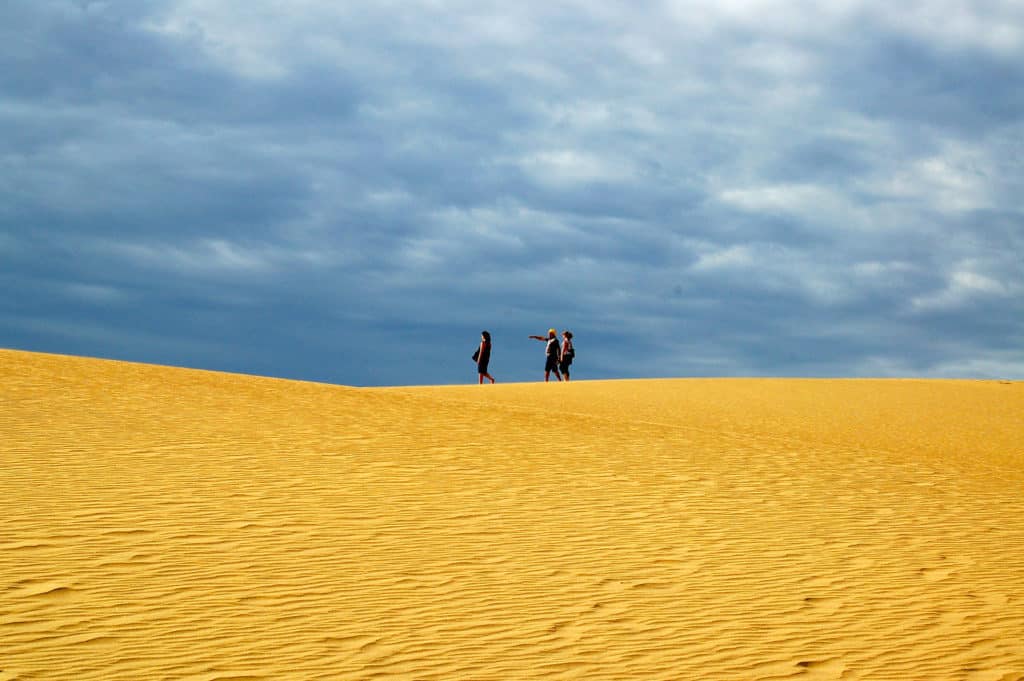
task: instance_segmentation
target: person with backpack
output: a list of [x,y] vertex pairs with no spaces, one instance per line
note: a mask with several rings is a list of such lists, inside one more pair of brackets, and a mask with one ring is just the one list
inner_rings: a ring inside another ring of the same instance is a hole
[[488,368],[492,345],[490,333],[486,330],[481,332],[481,344],[473,355],[473,358],[477,363],[479,379],[479,384],[483,384],[484,378],[489,379],[491,384],[495,384],[495,379],[488,372]]
[[550,328],[547,337],[534,335],[528,337],[546,343],[545,356],[546,357],[545,372],[545,382],[549,382],[550,373],[553,371],[558,381],[562,380],[559,370],[560,351],[556,329]]
[[570,379],[569,368],[573,361],[575,354],[572,340],[573,336],[572,332],[568,330],[564,330],[562,334],[563,339],[560,356],[559,367],[561,374],[567,383]]

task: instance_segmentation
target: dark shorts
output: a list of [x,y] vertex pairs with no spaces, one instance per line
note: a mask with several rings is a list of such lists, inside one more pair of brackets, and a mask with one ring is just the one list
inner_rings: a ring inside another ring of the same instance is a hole
[[571,359],[560,362],[558,365],[561,373],[568,373],[570,365],[571,365],[572,361]]
[[546,359],[545,371],[552,371],[558,369],[558,358],[554,356],[548,356]]
[[482,362],[478,362],[478,374],[487,374],[488,372],[489,360]]

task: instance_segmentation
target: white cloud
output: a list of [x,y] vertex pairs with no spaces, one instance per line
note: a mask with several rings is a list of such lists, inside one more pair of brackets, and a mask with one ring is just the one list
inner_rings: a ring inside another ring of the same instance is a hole
[[942,290],[913,298],[911,302],[913,308],[918,311],[947,310],[960,308],[980,298],[1007,298],[1022,292],[1019,282],[1002,282],[988,275],[978,271],[981,264],[976,261],[968,260],[962,262],[948,275],[945,286]]
[[716,198],[724,204],[758,216],[785,216],[798,219],[810,229],[824,235],[841,231],[865,231],[892,228],[879,219],[879,213],[871,207],[858,203],[847,193],[826,185],[807,182],[806,183],[772,184],[718,189]]
[[867,280],[886,282],[895,276],[902,276],[916,272],[919,268],[912,264],[904,261],[867,261],[855,263],[852,269],[854,274]]
[[988,169],[994,167],[989,151],[978,144],[949,140],[944,143],[941,153],[932,154],[888,166],[888,175],[877,172],[862,184],[864,189],[893,200],[920,202],[934,209],[953,214],[992,208],[995,200],[993,193],[999,178],[992,178]]
[[[989,352],[979,356],[974,355],[975,351],[969,347],[961,350],[965,355],[972,355],[940,362],[928,368],[928,375],[936,378],[989,379],[1004,379],[1024,377],[1024,363],[1019,356],[1008,352]],[[908,375],[905,371],[902,375]]]
[[67,294],[75,299],[92,304],[103,305],[120,302],[127,299],[128,295],[122,290],[116,287],[89,283],[74,283],[66,285],[65,289]]
[[784,295],[824,305],[833,305],[850,301],[860,294],[851,268],[822,259],[819,255],[796,248],[770,243],[733,244],[726,247],[697,247],[697,261],[690,266],[689,272],[710,282],[726,282],[733,286],[740,286],[749,291],[758,291],[763,295]]
[[808,214],[818,209],[821,204],[836,202],[834,193],[824,188],[811,184],[791,184],[789,185],[770,185],[746,188],[725,189],[718,192],[718,198],[722,201],[748,211],[759,212],[763,211],[799,214]]
[[882,24],[907,34],[948,49],[978,49],[1004,57],[1018,57],[1024,54],[1024,5],[1014,0],[987,0],[983,2],[969,2],[962,0],[916,0],[898,3],[879,1],[870,3],[872,12],[876,14]]
[[181,273],[187,275],[257,275],[270,273],[280,263],[291,258],[291,254],[274,247],[254,247],[217,238],[208,238],[180,245],[124,242],[112,243],[94,247],[112,254],[137,267]]
[[[288,12],[276,11],[265,3],[250,2],[242,6],[229,3],[213,3],[191,0],[179,0],[168,5],[164,13],[147,21],[144,27],[156,33],[177,39],[204,52],[241,76],[258,80],[280,79],[289,73],[290,60],[282,57],[285,45],[299,37],[297,18],[309,18],[304,12],[306,3],[297,0],[291,4]],[[316,2],[313,9],[323,10]]]
[[748,245],[735,245],[699,254],[697,261],[691,267],[692,271],[701,272],[741,269],[753,266],[755,262],[755,255],[753,247]]
[[856,22],[865,27],[878,27],[952,49],[980,49],[1004,56],[1019,55],[1024,48],[1024,6],[1015,0],[987,0],[983,3],[963,0],[911,0],[895,3],[884,0],[835,0],[825,3],[808,0],[670,0],[665,3],[668,15],[681,25],[708,32],[713,32],[732,27],[745,28],[759,35],[785,39],[816,38],[832,34],[844,39]]
[[626,182],[634,175],[628,161],[570,149],[560,149],[535,153],[519,160],[519,165],[528,173],[541,182],[555,185],[594,182]]

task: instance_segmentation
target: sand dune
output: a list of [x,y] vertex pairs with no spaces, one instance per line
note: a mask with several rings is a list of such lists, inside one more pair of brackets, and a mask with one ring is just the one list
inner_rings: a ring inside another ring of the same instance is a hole
[[11,679],[897,679],[1024,680],[1024,383],[959,381],[659,380],[388,389],[359,389],[60,356],[0,350],[0,680]]

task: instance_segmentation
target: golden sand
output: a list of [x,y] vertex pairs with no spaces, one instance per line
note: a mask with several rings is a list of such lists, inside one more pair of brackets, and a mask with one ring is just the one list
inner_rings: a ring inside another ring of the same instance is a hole
[[0,679],[967,679],[982,681],[1024,678],[1024,383],[882,380],[652,380],[393,389],[362,389],[0,350]]

